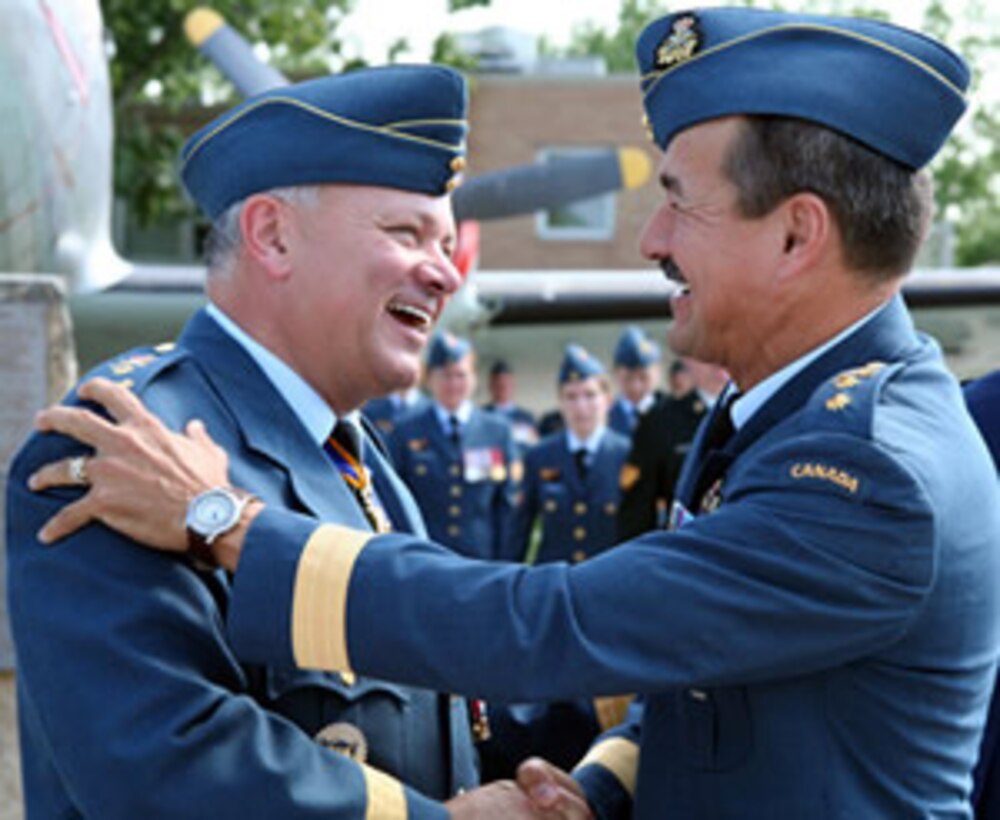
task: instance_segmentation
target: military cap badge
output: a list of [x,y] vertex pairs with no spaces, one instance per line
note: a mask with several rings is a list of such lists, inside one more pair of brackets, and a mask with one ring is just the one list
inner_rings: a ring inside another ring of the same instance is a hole
[[696,17],[691,14],[680,16],[674,20],[671,30],[657,48],[655,63],[656,68],[663,70],[669,69],[692,58],[702,43],[698,29]]

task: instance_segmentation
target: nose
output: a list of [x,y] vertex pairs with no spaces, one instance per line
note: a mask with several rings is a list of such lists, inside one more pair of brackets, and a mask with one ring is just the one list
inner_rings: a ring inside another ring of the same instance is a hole
[[669,208],[664,206],[659,208],[650,215],[640,235],[639,249],[643,257],[650,260],[659,260],[669,256],[669,239],[670,223]]
[[428,254],[428,257],[418,266],[418,275],[422,285],[434,291],[448,295],[454,294],[464,282],[463,277],[449,256],[439,248]]

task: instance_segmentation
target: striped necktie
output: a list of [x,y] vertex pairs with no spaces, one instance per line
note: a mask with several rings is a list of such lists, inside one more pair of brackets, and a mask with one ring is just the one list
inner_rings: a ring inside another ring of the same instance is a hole
[[324,448],[333,461],[344,480],[351,489],[365,516],[376,532],[383,533],[391,531],[391,524],[385,512],[376,500],[371,484],[370,475],[361,458],[362,442],[360,432],[354,424],[344,420],[338,421]]

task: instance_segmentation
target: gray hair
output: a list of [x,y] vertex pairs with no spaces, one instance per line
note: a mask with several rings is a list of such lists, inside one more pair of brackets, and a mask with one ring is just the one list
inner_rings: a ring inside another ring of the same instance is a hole
[[933,217],[933,187],[929,173],[908,168],[848,137],[818,124],[787,117],[748,115],[741,132],[734,142],[725,163],[725,171],[739,191],[738,207],[745,218],[758,218],[772,211],[784,200],[797,193],[810,192],[822,198],[832,212],[842,235],[844,258],[849,267],[879,282],[893,279],[909,271]]
[[[240,219],[246,198],[232,204],[213,221],[205,245],[205,259],[209,277],[228,276],[232,271],[243,239],[240,226]],[[261,193],[280,199],[289,203],[306,207],[312,207],[318,204],[320,187],[316,185],[302,185],[270,189]]]

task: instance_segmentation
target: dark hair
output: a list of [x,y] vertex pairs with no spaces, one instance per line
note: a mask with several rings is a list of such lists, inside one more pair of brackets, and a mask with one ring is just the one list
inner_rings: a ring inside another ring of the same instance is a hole
[[823,126],[799,119],[773,116],[748,115],[725,161],[725,171],[738,190],[738,207],[746,218],[762,217],[795,193],[810,192],[822,198],[833,214],[842,235],[845,261],[851,268],[879,280],[892,279],[908,271],[925,236],[933,214],[933,194],[930,176],[924,171],[914,171],[848,137]]

